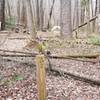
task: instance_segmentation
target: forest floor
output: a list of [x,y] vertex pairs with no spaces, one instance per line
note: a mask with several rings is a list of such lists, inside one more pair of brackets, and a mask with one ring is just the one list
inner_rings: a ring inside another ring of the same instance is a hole
[[[8,57],[0,57],[0,100],[37,100],[37,92],[36,73],[36,69],[34,59],[33,57],[28,58],[24,57],[12,57],[14,58]],[[46,84],[47,96],[47,100],[100,100],[100,86],[91,84],[78,80],[76,80],[69,76],[66,77],[55,74],[47,71],[46,74]],[[100,53],[100,46],[98,45],[94,45],[94,40],[92,40],[93,43],[91,44],[88,39],[84,39],[64,40],[63,41],[58,38],[52,38],[48,40],[47,41],[49,50],[51,51],[51,54],[60,55],[68,55],[83,54],[83,55],[87,54],[91,54]],[[50,59],[51,64],[54,69],[72,73],[74,74],[93,79],[100,80],[100,67],[99,60],[100,60],[98,57],[91,60],[95,61],[94,60],[98,61],[96,63],[92,62],[86,62],[69,59]],[[23,38],[27,38],[27,35],[11,34],[7,37],[7,34],[1,34],[0,37],[0,49],[12,50],[21,51],[26,51],[22,49],[25,45],[27,40]],[[89,60],[86,58],[81,58],[81,59],[85,60]],[[6,54],[5,53],[0,51],[0,53]],[[47,66],[45,67],[48,67],[48,63]],[[6,41],[3,40],[7,39],[6,40]]]

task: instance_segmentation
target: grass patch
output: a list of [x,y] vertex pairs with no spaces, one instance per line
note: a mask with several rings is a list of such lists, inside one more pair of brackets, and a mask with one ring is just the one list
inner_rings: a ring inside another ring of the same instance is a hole
[[15,81],[20,81],[24,79],[25,78],[21,75],[19,74],[15,74],[12,76],[12,80]]
[[0,84],[3,84],[7,86],[14,84],[18,81],[20,81],[24,79],[24,78],[25,77],[20,74],[16,74],[16,73],[12,76],[8,76],[10,77],[3,78],[0,80]]
[[100,46],[100,37],[98,36],[91,36],[90,38],[89,36],[88,42],[94,45],[96,45]]
[[7,17],[5,20],[5,27],[7,30],[12,28],[13,26],[14,28],[15,22],[15,18],[13,17]]

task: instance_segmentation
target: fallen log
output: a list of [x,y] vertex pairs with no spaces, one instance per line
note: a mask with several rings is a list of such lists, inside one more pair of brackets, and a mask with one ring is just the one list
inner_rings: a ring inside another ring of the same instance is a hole
[[[51,56],[47,55],[47,56],[52,59],[69,59],[74,60],[83,61],[84,63],[84,60],[82,59],[75,59],[78,58],[95,58],[99,57],[98,53],[97,55],[93,54],[95,55],[68,55],[64,56],[50,55]],[[39,54],[37,53],[25,53],[27,54],[0,54],[0,56],[9,57],[33,57]],[[12,52],[15,53],[21,53],[21,52]],[[89,61],[91,60],[87,60],[87,62]],[[23,53],[25,52],[22,52]]]
[[[99,59],[83,59],[77,58],[76,58],[69,57],[65,59],[68,59],[76,61],[84,62],[95,63],[100,62],[100,61],[97,60]],[[54,57],[53,59],[55,59]],[[58,59],[60,59],[59,57]]]
[[38,54],[25,55],[19,54],[21,55],[17,54],[0,54],[0,57],[34,57]]
[[7,39],[14,40],[23,40],[28,39],[24,37],[20,38],[14,38],[11,37]]
[[96,58],[100,56],[100,55],[99,51],[98,53],[90,54],[73,54],[61,55],[56,56],[58,55],[50,55],[49,58],[62,59],[77,58]]
[[[79,61],[86,62],[90,62],[95,63],[99,61],[100,63],[99,59],[94,59],[90,60],[90,59],[88,60],[84,59],[86,60],[82,59],[76,59],[79,58],[99,58],[100,54],[99,51],[98,53],[92,54],[81,54],[67,55],[46,55],[48,58],[53,59],[69,59]],[[5,53],[5,52],[8,53],[13,53],[15,54],[0,54],[1,57],[35,57],[35,56],[39,54],[37,53],[33,53],[18,51],[14,51],[8,50],[0,49],[0,51],[4,52]],[[17,55],[17,53],[18,53],[18,54]]]
[[32,55],[33,53],[28,52],[16,51],[13,50],[13,51],[10,50],[0,49],[0,51],[5,52],[11,53],[15,53],[26,54]]
[[[96,63],[99,63],[100,61],[99,59],[81,59],[76,57],[76,58],[65,56],[67,57],[55,56],[47,56],[49,55],[45,56],[48,57],[48,60],[51,59],[67,59],[76,61],[85,62],[94,63],[92,64]],[[37,54],[33,54],[35,53],[29,55],[28,53],[28,55],[18,54],[0,54],[0,57],[36,57]],[[50,62],[51,61],[49,61],[49,62]]]
[[55,69],[52,69],[52,72],[58,73],[56,74],[64,77],[65,77],[65,78],[69,76],[72,78],[74,78],[76,80],[82,81],[88,83],[92,85],[96,85],[100,86],[100,80],[97,80],[93,78],[90,78],[76,74],[64,71]]
[[[52,54],[54,55],[48,55],[50,56],[46,55],[50,58],[57,59],[68,59],[72,58],[70,59],[75,58],[96,58],[100,56],[100,54],[98,51],[97,53],[91,54],[74,54],[60,55],[56,55]],[[26,57],[29,56],[29,57],[39,54],[37,53],[32,53],[28,52],[16,51],[13,50],[13,51],[10,50],[0,49],[0,51],[4,52],[5,54],[5,52],[10,53],[15,53],[15,54],[13,55],[7,54],[8,55],[0,54],[2,56],[26,56]],[[19,55],[16,54],[17,53],[22,55]],[[23,55],[22,54],[26,54],[24,55]]]
[[[95,78],[90,78],[83,76],[79,75],[81,74],[76,74],[69,72],[63,71],[59,69],[55,68],[57,69],[53,68],[51,69],[53,70],[48,70],[50,69],[49,68],[45,69],[50,72],[51,71],[53,74],[53,71],[56,75],[63,76],[65,79],[67,77],[68,79],[68,75],[69,76],[74,79],[77,80],[82,81],[86,83],[88,83],[92,85],[96,85],[100,86],[100,80],[94,79]],[[30,66],[36,66],[36,65],[31,63],[30,65],[30,63],[26,63],[13,60],[9,59],[4,59],[5,61],[9,61],[7,60],[11,61],[16,62]]]

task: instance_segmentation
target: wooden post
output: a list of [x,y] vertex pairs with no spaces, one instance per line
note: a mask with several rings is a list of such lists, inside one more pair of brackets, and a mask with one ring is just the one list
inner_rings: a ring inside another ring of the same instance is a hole
[[38,55],[36,56],[36,60],[37,74],[37,81],[38,95],[38,100],[46,100],[46,90],[45,77],[45,59],[44,55]]

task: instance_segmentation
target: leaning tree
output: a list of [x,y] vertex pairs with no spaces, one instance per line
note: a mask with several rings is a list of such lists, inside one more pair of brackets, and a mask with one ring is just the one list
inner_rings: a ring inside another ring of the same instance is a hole
[[5,0],[0,0],[0,30],[4,30],[5,26]]

